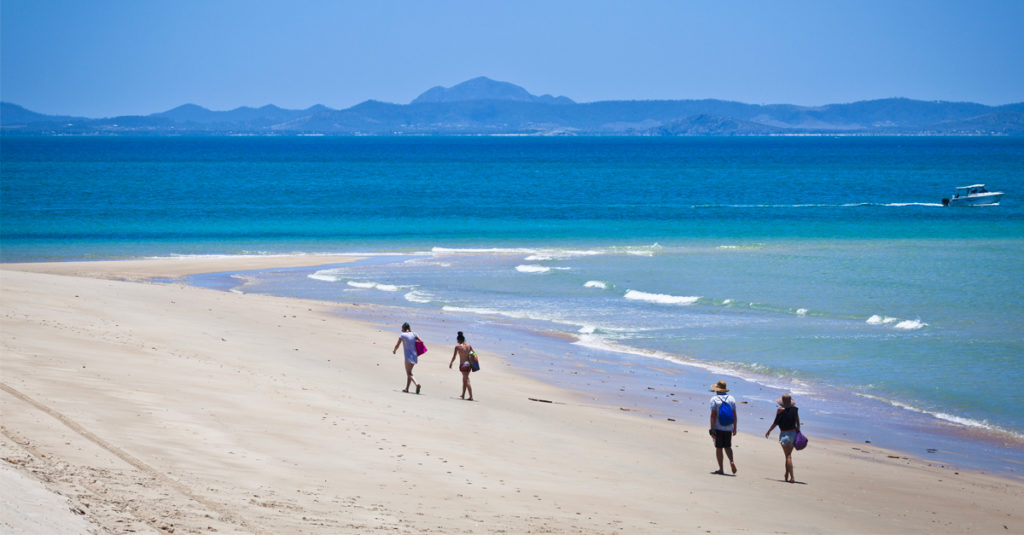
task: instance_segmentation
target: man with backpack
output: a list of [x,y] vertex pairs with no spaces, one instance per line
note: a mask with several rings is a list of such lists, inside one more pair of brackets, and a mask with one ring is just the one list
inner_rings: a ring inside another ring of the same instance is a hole
[[733,456],[731,445],[732,436],[737,433],[737,416],[735,399],[730,395],[725,381],[720,380],[710,389],[717,394],[711,398],[710,429],[710,434],[714,441],[716,449],[716,456],[718,464],[718,469],[714,474],[724,474],[723,463],[723,449],[728,457],[733,475],[738,471]]

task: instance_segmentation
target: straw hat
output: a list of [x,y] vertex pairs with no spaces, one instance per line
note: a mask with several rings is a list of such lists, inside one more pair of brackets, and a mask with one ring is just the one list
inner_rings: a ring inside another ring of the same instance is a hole
[[786,393],[781,396],[776,402],[780,407],[787,408],[791,406],[795,406],[795,403],[793,402],[790,394]]
[[726,381],[720,380],[716,384],[711,386],[711,391],[722,393],[730,391],[726,386]]

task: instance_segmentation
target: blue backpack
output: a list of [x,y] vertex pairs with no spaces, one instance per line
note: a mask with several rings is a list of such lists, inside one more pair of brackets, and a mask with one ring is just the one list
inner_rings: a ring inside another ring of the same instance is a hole
[[731,405],[723,398],[718,410],[718,424],[721,426],[728,426],[734,423],[735,418],[734,411]]

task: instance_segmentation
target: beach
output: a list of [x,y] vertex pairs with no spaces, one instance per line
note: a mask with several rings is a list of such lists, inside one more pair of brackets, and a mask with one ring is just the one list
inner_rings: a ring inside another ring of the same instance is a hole
[[[14,477],[42,487],[62,504],[43,519],[65,528],[39,529],[36,517],[4,515],[9,532],[294,533],[667,533],[700,532],[797,533],[963,533],[1024,531],[1024,484],[1008,477],[951,468],[868,444],[811,437],[811,446],[795,455],[796,485],[783,482],[783,456],[775,439],[764,439],[772,415],[739,413],[739,433],[734,442],[738,475],[715,476],[714,450],[705,428],[610,404],[516,373],[509,353],[481,349],[482,372],[472,375],[476,403],[459,400],[460,375],[447,367],[452,345],[432,340],[414,373],[424,386],[421,395],[405,394],[401,358],[392,354],[404,309],[216,291],[172,281],[190,274],[337,264],[353,257],[296,256],[176,258],[105,262],[4,264],[0,273],[2,316],[2,484],[7,510],[28,510],[35,493],[14,491]],[[352,307],[378,307],[377,315],[393,316],[393,330],[353,318]],[[87,528],[68,523],[75,518],[90,522]],[[707,411],[706,398],[691,409]]]

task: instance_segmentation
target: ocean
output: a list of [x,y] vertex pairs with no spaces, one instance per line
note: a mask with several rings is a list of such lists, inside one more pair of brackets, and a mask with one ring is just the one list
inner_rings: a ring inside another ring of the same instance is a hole
[[[111,259],[181,255],[357,253],[366,259],[351,264],[191,277],[189,283],[218,289],[371,304],[362,315],[388,326],[404,317],[444,347],[462,329],[476,346],[504,355],[523,372],[593,395],[600,402],[640,408],[646,415],[706,423],[706,385],[728,378],[736,396],[770,417],[772,401],[783,391],[793,391],[808,432],[898,449],[943,463],[1020,474],[1024,471],[1024,228],[1024,138],[820,137],[720,138],[544,138],[528,137],[418,138],[36,138],[2,137],[0,258],[5,262]],[[943,208],[953,187],[977,183],[1007,193],[998,207]]]

